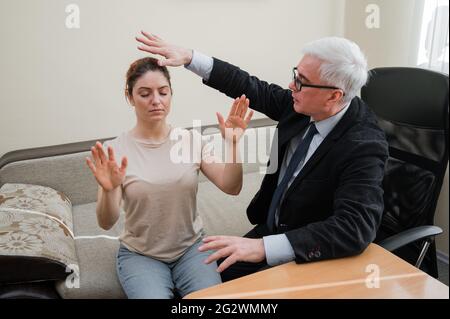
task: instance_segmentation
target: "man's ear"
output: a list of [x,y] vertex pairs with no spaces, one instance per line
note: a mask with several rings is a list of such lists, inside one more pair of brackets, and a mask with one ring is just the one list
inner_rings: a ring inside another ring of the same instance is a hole
[[343,95],[344,95],[342,90],[334,90],[330,96],[329,100],[328,98],[328,103],[332,103],[334,104],[340,101],[343,97]]

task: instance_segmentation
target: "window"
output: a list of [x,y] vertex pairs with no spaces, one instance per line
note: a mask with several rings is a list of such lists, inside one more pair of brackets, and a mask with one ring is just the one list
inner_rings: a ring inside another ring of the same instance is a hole
[[422,18],[422,23],[417,62],[417,66],[449,74],[449,0],[425,0]]

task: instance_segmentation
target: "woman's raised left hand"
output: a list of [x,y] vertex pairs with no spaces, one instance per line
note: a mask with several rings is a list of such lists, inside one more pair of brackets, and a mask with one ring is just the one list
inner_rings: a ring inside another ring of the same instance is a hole
[[249,100],[244,94],[240,97],[235,99],[232,105],[228,118],[225,121],[223,117],[220,113],[216,113],[219,124],[220,130],[223,138],[227,141],[235,143],[238,143],[247,128],[250,121],[254,113],[251,109],[247,116],[248,111],[249,107]]

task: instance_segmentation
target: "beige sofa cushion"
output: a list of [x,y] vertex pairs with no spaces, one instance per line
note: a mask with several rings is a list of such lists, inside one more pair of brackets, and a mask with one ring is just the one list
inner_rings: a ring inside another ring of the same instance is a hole
[[75,278],[78,282],[64,280],[57,283],[56,288],[60,295],[64,298],[72,299],[75,298],[124,298],[126,297],[122,289],[116,273],[115,262],[119,244],[118,237],[122,230],[124,222],[123,213],[112,230],[106,231],[100,228],[97,223],[96,212],[96,202],[87,204],[74,206],[73,211],[74,228],[76,249],[79,262],[79,272],[77,278]]

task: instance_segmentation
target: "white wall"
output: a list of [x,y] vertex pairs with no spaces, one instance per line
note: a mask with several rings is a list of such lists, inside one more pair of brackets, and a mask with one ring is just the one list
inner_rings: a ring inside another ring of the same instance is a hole
[[[0,36],[2,40],[0,54],[0,155],[12,150],[86,140],[117,135],[133,126],[136,118],[123,96],[125,74],[130,63],[145,54],[136,49],[134,37],[142,29],[153,32],[171,41],[232,62],[269,81],[287,86],[291,77],[291,69],[299,61],[302,45],[309,40],[330,35],[342,35],[344,0],[326,0],[238,0],[170,0],[162,1],[140,0],[69,0],[0,0]],[[201,79],[182,68],[171,69],[174,94],[170,121],[173,125],[192,126],[192,119],[199,119],[206,124],[216,123],[215,111],[226,112],[230,105],[230,99],[201,84]],[[67,29],[65,7],[72,2],[80,7],[80,29]]]
[[[420,12],[423,5],[423,0],[347,0],[345,14],[345,29],[344,33],[346,37],[358,43],[362,48],[368,57],[368,61],[371,68],[393,66],[413,66],[417,56],[417,48],[420,35],[421,19]],[[378,5],[380,21],[379,28],[368,28],[366,24],[366,18],[371,13],[366,13],[366,9],[370,5]]]

